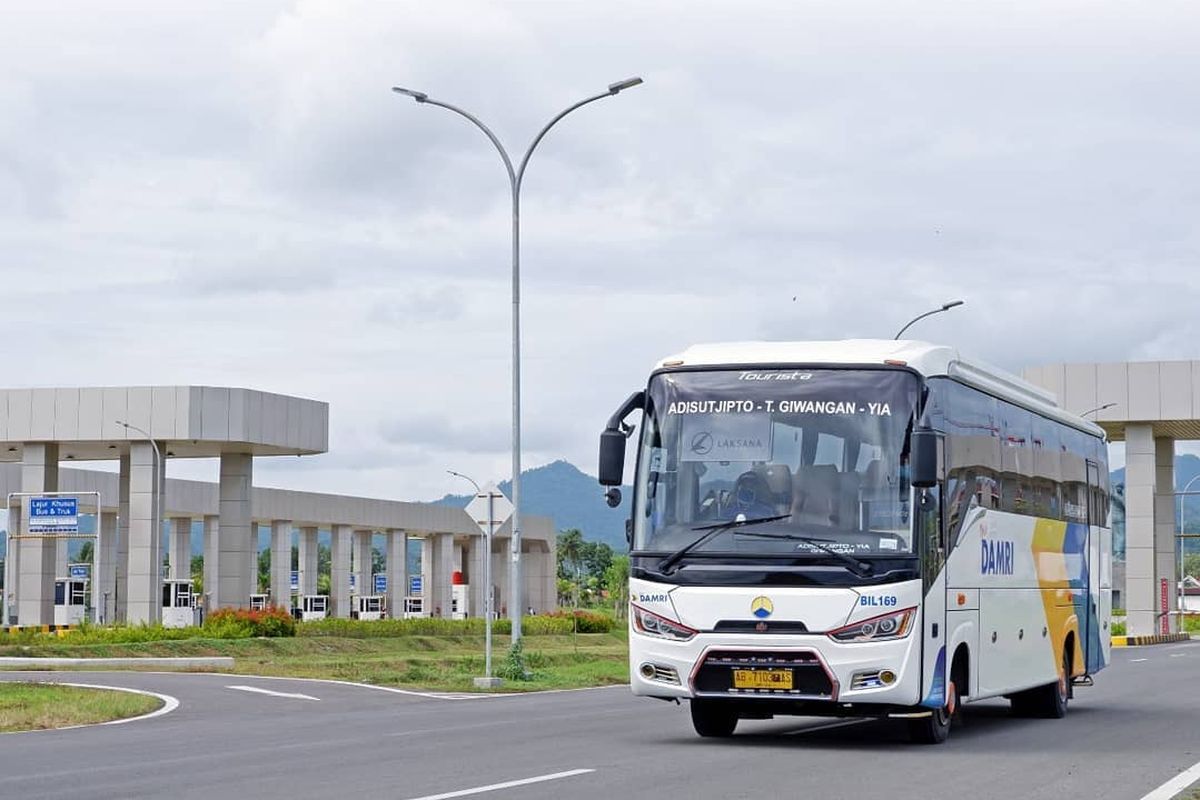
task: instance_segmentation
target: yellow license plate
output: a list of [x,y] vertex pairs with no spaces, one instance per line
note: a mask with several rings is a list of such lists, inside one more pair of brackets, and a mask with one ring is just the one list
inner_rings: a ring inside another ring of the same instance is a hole
[[734,669],[733,674],[733,687],[739,689],[772,689],[791,690],[793,686],[793,674],[791,670],[781,669]]

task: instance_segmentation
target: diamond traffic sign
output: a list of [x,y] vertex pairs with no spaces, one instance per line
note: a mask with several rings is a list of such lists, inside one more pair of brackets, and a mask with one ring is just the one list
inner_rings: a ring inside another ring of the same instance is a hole
[[493,531],[509,519],[514,509],[510,500],[498,489],[494,483],[489,483],[466,505],[465,510],[476,523],[485,535],[490,534],[488,530],[489,510],[489,500],[491,507],[491,519],[493,526]]

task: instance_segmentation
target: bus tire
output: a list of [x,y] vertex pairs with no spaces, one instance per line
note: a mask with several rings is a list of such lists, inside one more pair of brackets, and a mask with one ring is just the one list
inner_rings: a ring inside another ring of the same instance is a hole
[[1061,719],[1066,715],[1071,691],[1071,667],[1069,654],[1064,647],[1061,671],[1057,681],[1011,695],[1012,711],[1018,716],[1048,719]]
[[907,721],[909,737],[913,743],[924,744],[940,744],[946,741],[949,735],[957,705],[957,689],[954,681],[950,681],[947,686],[947,706],[932,711],[929,716],[911,719]]
[[726,738],[732,736],[739,720],[736,710],[731,704],[719,701],[699,699],[691,699],[690,704],[691,718],[695,731],[699,736],[709,738]]

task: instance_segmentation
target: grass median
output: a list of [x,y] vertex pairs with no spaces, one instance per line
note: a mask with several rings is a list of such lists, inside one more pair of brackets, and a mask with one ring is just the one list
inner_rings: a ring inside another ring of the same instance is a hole
[[[442,691],[474,691],[472,679],[484,673],[484,639],[482,635],[310,636],[302,634],[294,637],[221,639],[197,637],[185,639],[121,643],[73,643],[71,637],[32,639],[20,644],[0,645],[0,656],[90,658],[200,656],[232,656],[236,673],[345,680],[402,688]],[[627,636],[623,627],[608,633],[532,635],[524,636],[524,661],[532,676],[528,681],[505,681],[501,691],[528,691],[609,685],[628,682]],[[508,636],[494,637],[493,666],[496,671],[508,657]]]
[[161,701],[153,697],[125,692],[31,683],[0,682],[0,733],[50,729],[103,722],[137,716],[154,711],[162,705]]

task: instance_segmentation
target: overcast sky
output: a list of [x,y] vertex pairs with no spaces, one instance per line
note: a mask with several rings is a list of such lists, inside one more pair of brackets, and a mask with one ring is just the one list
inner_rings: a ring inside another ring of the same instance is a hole
[[[631,74],[647,84],[576,112],[547,137],[529,169],[523,199],[526,465],[566,458],[593,471],[597,433],[615,405],[642,382],[655,359],[701,340],[886,336],[925,308],[959,297],[968,304],[912,331],[1009,368],[1054,361],[1200,358],[1200,9],[1193,3],[1004,2],[548,3],[49,3],[6,0],[0,34],[0,331],[6,344],[5,386],[200,383],[244,386],[322,399],[331,403],[331,453],[307,459],[259,460],[256,484],[423,500],[463,488],[443,473],[449,467],[483,479],[508,477],[509,345],[508,193],[500,161],[484,137],[454,115],[389,93],[399,83],[472,109],[516,151],[560,108]],[[215,478],[215,465],[171,463],[170,475]]]

